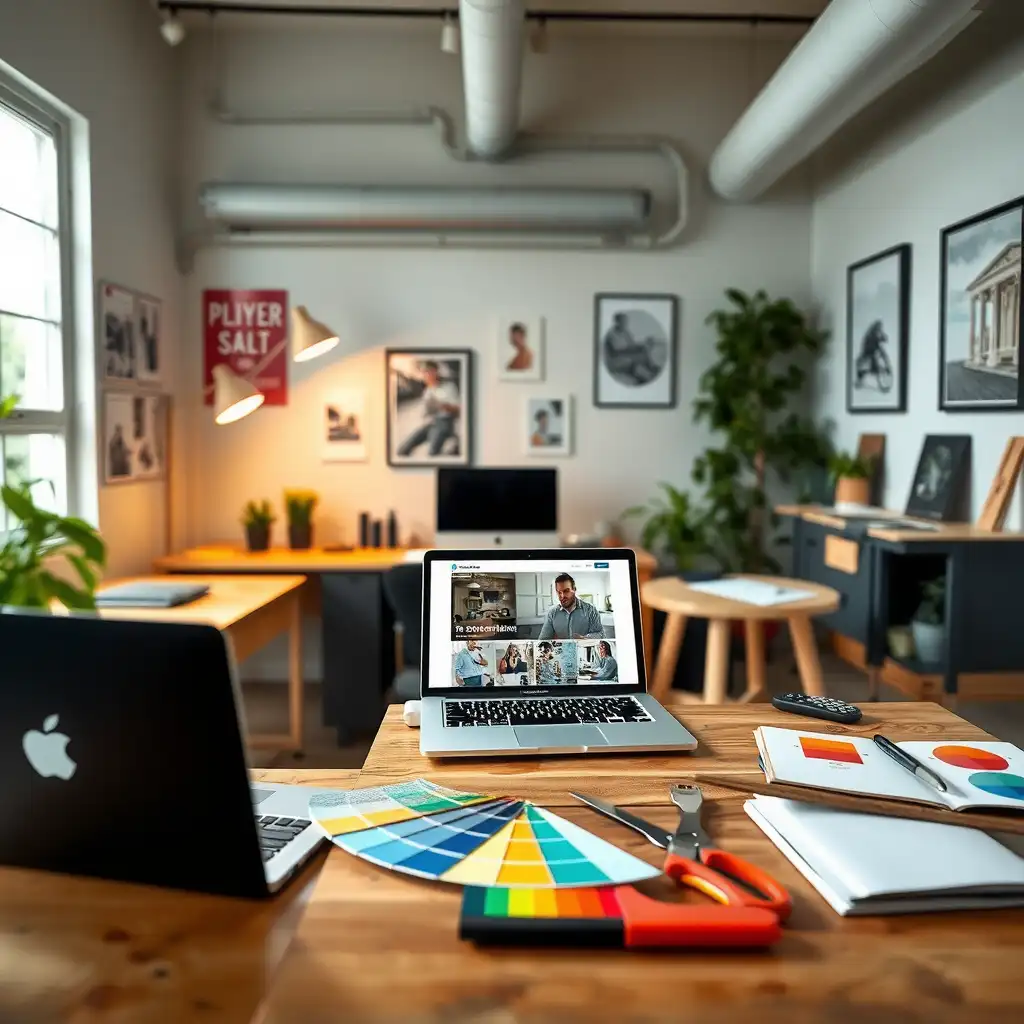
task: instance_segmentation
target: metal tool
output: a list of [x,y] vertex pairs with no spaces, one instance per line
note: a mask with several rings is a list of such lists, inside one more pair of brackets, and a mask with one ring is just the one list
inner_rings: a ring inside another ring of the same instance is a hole
[[694,786],[672,785],[670,795],[680,814],[678,827],[672,832],[598,798],[575,792],[569,794],[602,814],[639,832],[654,845],[667,850],[664,872],[680,885],[696,889],[722,904],[732,907],[758,908],[771,911],[782,921],[787,918],[792,908],[790,895],[771,875],[743,858],[715,847],[701,823],[703,797],[700,789]]

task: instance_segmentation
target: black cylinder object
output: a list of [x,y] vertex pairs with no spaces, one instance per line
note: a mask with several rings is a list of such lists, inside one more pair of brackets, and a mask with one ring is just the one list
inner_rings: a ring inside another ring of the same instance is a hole
[[398,547],[397,533],[398,533],[397,519],[393,510],[389,512],[387,523],[387,547],[394,548]]
[[372,525],[372,539],[371,546],[375,548],[380,548],[382,543],[382,524],[381,520],[375,520]]
[[359,516],[359,546],[366,549],[370,544],[370,519],[368,513],[362,512]]

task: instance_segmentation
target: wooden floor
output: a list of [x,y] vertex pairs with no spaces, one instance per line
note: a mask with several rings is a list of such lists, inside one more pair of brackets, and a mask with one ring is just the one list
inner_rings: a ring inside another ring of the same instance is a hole
[[[341,747],[337,746],[334,730],[322,725],[319,686],[309,684],[306,688],[306,757],[298,761],[289,754],[265,750],[252,753],[251,760],[255,767],[361,768],[372,741]],[[1019,701],[960,702],[957,711],[959,715],[1002,739],[1024,747],[1024,693]],[[262,682],[243,684],[248,726],[253,733],[287,732],[287,708],[286,689],[283,684]],[[867,700],[867,687],[864,675],[824,650],[821,656],[828,695],[851,702]],[[796,689],[797,679],[792,670],[792,658],[788,649],[781,645],[768,668],[768,688],[773,694]],[[732,692],[737,695],[744,687],[742,662],[734,666]],[[882,685],[880,695],[882,700],[906,700],[899,690]]]

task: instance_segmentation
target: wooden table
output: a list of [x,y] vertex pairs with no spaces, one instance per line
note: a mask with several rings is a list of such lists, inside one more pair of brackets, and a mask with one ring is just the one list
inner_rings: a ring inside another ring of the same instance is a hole
[[[176,582],[201,584],[210,587],[209,594],[187,604],[169,608],[101,608],[98,613],[103,618],[166,622],[210,624],[221,630],[231,641],[236,661],[241,662],[255,653],[280,634],[287,633],[289,646],[288,673],[289,729],[287,735],[259,734],[247,736],[247,742],[253,747],[268,747],[301,752],[303,747],[304,721],[304,685],[302,649],[301,592],[307,579],[300,575],[227,577],[218,575],[190,575],[177,578]],[[144,577],[106,581],[100,590],[130,582],[167,582],[166,577]]]
[[825,690],[810,617],[834,611],[839,605],[841,595],[830,587],[805,581],[779,577],[733,574],[725,578],[754,581],[811,592],[812,596],[781,605],[762,606],[721,597],[693,589],[677,576],[653,580],[643,585],[642,596],[645,605],[667,612],[668,619],[659,650],[651,688],[652,694],[663,703],[668,701],[688,617],[708,619],[708,626],[703,699],[706,703],[719,704],[727,701],[731,623],[738,620],[744,623],[746,651],[747,688],[741,699],[744,703],[767,697],[763,622],[787,619],[800,677],[805,693],[824,696]]

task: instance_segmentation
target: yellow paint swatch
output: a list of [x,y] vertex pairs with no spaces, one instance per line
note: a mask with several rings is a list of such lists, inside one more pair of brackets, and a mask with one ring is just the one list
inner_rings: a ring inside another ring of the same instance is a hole
[[524,818],[526,817],[522,815],[514,821],[513,839],[525,839],[534,840],[534,834],[529,822]]
[[556,893],[555,889],[537,889],[533,891],[533,915],[536,917],[545,917],[552,918],[558,916],[558,907]]
[[527,889],[514,889],[509,891],[507,913],[508,917],[529,917],[533,915],[534,907],[533,890]]
[[407,820],[421,816],[419,812],[406,808],[397,808],[393,809],[372,812],[365,814],[365,818],[372,825],[386,825]]
[[466,885],[489,885],[494,884],[506,854],[506,849],[513,831],[513,822],[508,822],[502,829],[441,876],[445,881]]
[[338,836],[365,829],[369,827],[363,818],[356,816],[347,816],[347,817],[328,819],[321,819],[319,823],[332,836]]
[[507,864],[503,865],[498,875],[497,881],[498,885],[528,885],[549,886],[554,883],[550,873],[544,863],[531,864]]

